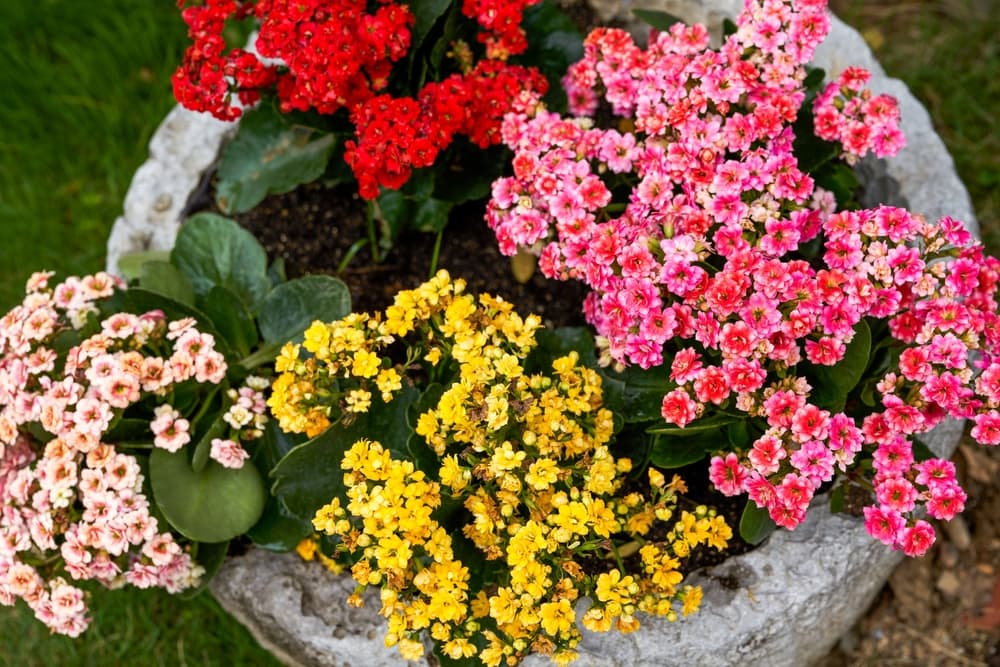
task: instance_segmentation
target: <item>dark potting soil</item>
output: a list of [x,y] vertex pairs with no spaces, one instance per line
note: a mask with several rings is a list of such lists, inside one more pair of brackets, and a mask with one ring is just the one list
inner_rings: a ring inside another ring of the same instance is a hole
[[[366,244],[348,261],[342,271],[336,272],[352,246],[368,237],[365,203],[351,186],[328,188],[313,183],[282,195],[272,196],[250,211],[233,217],[262,243],[272,259],[283,257],[289,279],[314,272],[335,275],[350,287],[354,310],[370,312],[390,306],[397,291],[418,287],[432,275],[431,263],[436,237],[432,233],[413,232],[403,235],[380,263],[373,263],[370,246]],[[441,243],[437,268],[447,269],[452,276],[466,279],[468,293],[489,293],[512,302],[521,314],[536,313],[549,326],[583,326],[582,301],[586,291],[581,283],[550,282],[536,270],[526,284],[518,283],[511,270],[511,259],[500,254],[494,235],[483,220],[483,205],[461,206],[454,211]]]

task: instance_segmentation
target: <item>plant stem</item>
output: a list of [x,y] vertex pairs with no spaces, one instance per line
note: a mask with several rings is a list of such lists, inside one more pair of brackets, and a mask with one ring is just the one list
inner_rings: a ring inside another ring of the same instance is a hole
[[248,370],[251,370],[262,364],[273,360],[275,356],[280,350],[284,343],[268,343],[255,352],[242,359],[238,364]]
[[433,277],[437,272],[438,261],[443,235],[443,229],[438,231],[436,237],[431,259],[429,277]]
[[[336,274],[340,275],[343,273],[350,262],[365,245],[371,242],[367,239],[360,239],[352,244],[345,253],[336,270]],[[373,257],[377,251],[373,249]]]
[[375,264],[381,263],[382,259],[379,252],[376,227],[375,226],[375,209],[376,203],[372,200],[367,200],[366,221],[369,239],[368,239],[373,260]]

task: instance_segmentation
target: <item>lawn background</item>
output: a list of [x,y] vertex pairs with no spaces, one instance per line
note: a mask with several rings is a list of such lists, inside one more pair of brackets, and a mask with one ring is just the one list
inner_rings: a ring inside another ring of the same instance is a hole
[[[173,0],[0,0],[0,143],[0,313],[18,301],[28,274],[43,267],[77,275],[102,268],[105,242],[132,175],[146,157],[148,137],[172,105],[168,80],[185,46],[184,28]],[[834,0],[833,7],[864,34],[891,75],[904,79],[928,108],[972,196],[988,247],[996,255],[1000,249],[1000,44],[1000,10],[992,0],[896,1]],[[145,665],[277,665],[208,595],[184,602],[158,591],[98,592],[93,601],[94,624],[79,641],[52,636],[23,608],[0,608],[0,666]]]

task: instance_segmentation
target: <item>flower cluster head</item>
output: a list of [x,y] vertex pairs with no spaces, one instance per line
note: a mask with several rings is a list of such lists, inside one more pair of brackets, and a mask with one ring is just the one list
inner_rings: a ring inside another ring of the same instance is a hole
[[[660,370],[674,385],[661,402],[664,421],[680,427],[735,410],[751,425],[750,442],[711,459],[711,481],[725,494],[745,493],[786,529],[799,525],[815,492],[837,474],[874,491],[867,524],[872,535],[914,556],[933,542],[933,530],[913,512],[920,505],[937,518],[951,518],[966,500],[944,461],[914,457],[912,439],[949,416],[975,419],[974,437],[988,445],[1000,442],[995,291],[1000,263],[986,256],[961,224],[947,217],[933,224],[898,207],[838,212],[833,197],[800,168],[792,122],[808,113],[805,64],[829,28],[824,1],[748,0],[735,29],[715,51],[703,26],[681,26],[652,34],[645,51],[620,29],[597,29],[586,39],[584,59],[572,66],[564,82],[576,119],[548,112],[536,96],[526,95],[501,128],[505,143],[515,151],[512,176],[495,181],[487,218],[505,254],[524,247],[539,252],[541,272],[552,278],[581,280],[591,288],[584,311],[602,338],[604,362]],[[869,151],[890,156],[902,146],[896,101],[863,89],[868,73],[851,67],[815,97],[811,111],[818,136],[836,143],[851,162]],[[889,347],[848,401],[824,400],[815,370],[843,363],[852,343],[869,355],[868,331],[877,336],[871,349]],[[601,129],[591,117],[602,104],[627,122]],[[873,456],[874,478],[866,480],[857,462]],[[980,353],[983,372],[976,380],[969,353]]]
[[864,87],[870,78],[869,71],[856,67],[849,67],[840,74],[836,81],[830,82],[821,94],[814,99],[813,108],[816,137],[842,145],[845,159],[852,164],[870,151],[880,157],[895,155],[902,147],[905,140],[899,126],[899,109],[895,98],[885,94],[874,96]]
[[[54,632],[76,636],[89,624],[84,593],[70,581],[95,580],[110,588],[128,584],[143,588],[156,585],[174,593],[197,584],[203,570],[150,511],[150,502],[143,490],[144,477],[137,460],[115,433],[127,410],[142,403],[155,405],[149,427],[152,445],[174,452],[191,440],[191,424],[169,404],[172,388],[183,383],[219,384],[225,377],[226,364],[211,335],[199,332],[193,320],[167,321],[160,310],[138,315],[120,312],[98,321],[98,304],[123,286],[114,277],[101,273],[49,286],[50,273],[38,273],[29,280],[26,298],[0,320],[0,582],[0,603],[11,604],[22,598]],[[262,393],[268,381],[252,377],[232,398],[230,444],[212,455],[226,465],[246,454],[236,442],[257,436],[265,418]]]
[[[189,0],[178,0],[193,43],[172,80],[176,98],[186,108],[209,112],[223,120],[235,120],[266,91],[276,92],[282,112],[315,110],[328,115],[344,110],[356,128],[356,138],[347,142],[345,158],[358,180],[360,194],[368,200],[378,196],[380,186],[396,190],[409,179],[412,169],[430,166],[456,135],[464,135],[481,148],[499,143],[500,121],[521,89],[544,93],[548,83],[536,69],[507,64],[507,57],[523,52],[527,45],[521,23],[523,8],[538,1],[499,2],[495,0],[464,0],[461,12],[476,21],[479,41],[486,45],[486,56],[474,63],[469,45],[455,44],[451,49],[459,71],[426,84],[419,90],[392,90],[389,84],[394,64],[408,55],[415,18],[409,6],[390,0],[245,0],[205,0],[189,7]],[[260,26],[252,52],[240,48],[228,50],[222,35],[228,20],[255,17]]]
[[[313,324],[302,346],[312,355],[304,359],[296,345],[285,347],[269,404],[283,428],[314,433],[354,411],[369,409],[372,392],[391,402],[404,382],[430,378],[442,388],[415,419],[415,435],[429,455],[411,460],[368,438],[354,442],[342,459],[345,493],[318,511],[313,523],[318,531],[338,537],[360,587],[380,586],[382,609],[390,624],[386,644],[398,646],[406,659],[423,655],[419,632],[427,631],[450,658],[477,657],[486,665],[514,664],[529,653],[543,653],[562,665],[575,659],[581,636],[575,620],[578,599],[589,595],[593,604],[581,618],[585,627],[597,631],[638,629],[637,611],[673,618],[698,609],[701,589],[682,585],[681,563],[699,544],[723,549],[732,532],[721,516],[705,507],[678,509],[682,480],[667,481],[654,467],[637,480],[629,480],[633,461],[613,453],[614,416],[604,406],[600,375],[581,364],[576,351],[554,359],[544,372],[525,371],[540,322],[536,316],[521,317],[501,298],[464,295],[464,284],[442,273],[415,290],[400,293],[383,315],[354,315],[329,325]],[[470,584],[470,566],[455,555],[474,549],[487,582],[477,589]],[[403,341],[405,361],[394,363],[388,351]]]

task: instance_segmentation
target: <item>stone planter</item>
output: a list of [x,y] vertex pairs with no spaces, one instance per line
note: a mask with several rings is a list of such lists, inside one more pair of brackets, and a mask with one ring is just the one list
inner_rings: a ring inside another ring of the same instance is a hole
[[[704,587],[705,600],[700,613],[674,624],[646,618],[640,631],[631,635],[585,633],[578,665],[806,665],[824,655],[863,612],[902,556],[868,537],[860,520],[830,513],[820,498],[805,523],[793,532],[779,531],[757,550],[695,573],[694,579]],[[256,550],[227,562],[211,587],[218,600],[285,663],[312,666],[402,664],[396,650],[383,646],[384,622],[378,614],[377,594],[364,609],[349,608],[344,601],[355,585],[348,576],[335,577],[291,554],[275,554]],[[899,99],[908,145],[897,158],[883,164],[865,164],[868,204],[901,203],[931,219],[950,214],[978,232],[968,196],[939,137],[934,132],[928,115],[902,82],[887,77],[858,33],[835,18],[829,38],[817,53],[816,64],[834,75],[848,65],[862,65],[874,73],[870,87]],[[108,269],[115,272],[122,253],[170,247],[185,208],[232,126],[176,108],[162,124],[150,144],[151,159],[139,169],[126,197],[124,216],[116,222],[108,243]],[[593,0],[592,4],[606,19],[637,6],[657,8],[712,27],[741,10],[741,0],[631,2],[627,0]],[[938,454],[950,455],[962,434],[961,422],[942,423],[926,440]],[[535,656],[525,664],[542,665],[549,661]]]

